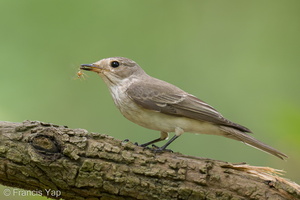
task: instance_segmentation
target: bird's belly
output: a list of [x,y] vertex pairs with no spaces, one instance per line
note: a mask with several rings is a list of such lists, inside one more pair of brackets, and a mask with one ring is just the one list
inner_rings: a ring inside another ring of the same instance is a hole
[[120,109],[121,113],[129,120],[137,124],[146,128],[160,131],[169,132],[174,132],[176,127],[182,128],[185,132],[198,133],[207,134],[220,135],[221,133],[220,129],[215,125],[211,123],[192,119],[173,115],[169,115],[161,113],[157,111],[154,111],[142,108],[135,104],[124,109]]

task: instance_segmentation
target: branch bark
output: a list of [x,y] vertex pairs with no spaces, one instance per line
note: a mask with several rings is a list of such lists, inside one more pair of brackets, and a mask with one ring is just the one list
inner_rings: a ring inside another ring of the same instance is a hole
[[167,152],[156,154],[150,150],[139,147],[129,142],[123,142],[106,135],[89,132],[83,129],[74,129],[36,121],[26,121],[22,123],[0,122],[0,184],[25,189],[50,198],[77,199],[145,199],[149,200],[154,199],[244,199],[272,199],[283,200],[300,199],[300,186],[275,175],[276,170],[265,167],[255,167],[244,164],[233,164],[226,162],[195,157],[186,156],[179,153],[173,153]]

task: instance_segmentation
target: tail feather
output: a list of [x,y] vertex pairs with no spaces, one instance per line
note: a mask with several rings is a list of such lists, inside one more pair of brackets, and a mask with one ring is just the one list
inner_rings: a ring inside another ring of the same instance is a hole
[[271,154],[280,158],[280,159],[284,160],[284,158],[288,158],[289,157],[285,154],[268,145],[263,143],[256,139],[246,133],[240,131],[231,127],[221,126],[219,128],[227,134],[223,136],[240,141],[248,145],[263,151]]

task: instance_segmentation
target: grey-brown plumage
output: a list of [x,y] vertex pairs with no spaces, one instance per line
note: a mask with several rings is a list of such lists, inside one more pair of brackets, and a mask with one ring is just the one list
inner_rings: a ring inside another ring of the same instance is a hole
[[[163,93],[158,91],[162,91],[161,87],[164,87],[169,84],[169,83],[156,79],[152,79],[148,82],[144,81],[142,85],[135,83],[130,86],[127,91],[129,96],[138,104],[145,108],[152,110],[158,111],[162,113],[167,114],[185,117],[203,121],[207,121],[213,123],[226,126],[232,127],[244,132],[251,132],[248,128],[232,122],[224,118],[219,112],[209,105],[192,95],[191,95],[176,87],[168,87],[174,90],[167,90]],[[146,86],[147,90],[143,89]]]
[[157,150],[163,150],[184,132],[200,133],[218,135],[240,141],[276,156],[282,159],[287,156],[275,149],[255,139],[247,133],[252,133],[249,129],[243,126],[225,119],[219,112],[209,105],[196,97],[167,82],[154,78],[148,75],[133,61],[127,58],[117,57],[104,59],[92,64],[83,64],[81,69],[97,72],[107,85],[112,95],[114,102],[124,116],[135,123],[150,129],[161,131],[161,137],[157,139],[144,144],[143,147],[168,138],[168,132],[175,132],[175,136],[163,146]]

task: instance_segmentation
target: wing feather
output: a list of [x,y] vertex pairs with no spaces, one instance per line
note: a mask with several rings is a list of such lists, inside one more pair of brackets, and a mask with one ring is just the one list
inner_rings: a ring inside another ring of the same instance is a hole
[[[166,82],[161,81],[157,79],[159,81],[164,83],[157,84],[149,83],[142,86],[137,84],[133,84],[128,88],[127,92],[130,98],[141,107],[152,110],[167,114],[180,116],[213,123],[225,126],[232,127],[244,132],[251,132],[248,128],[232,122],[224,118],[219,112],[209,105],[196,97],[187,93],[180,89]],[[165,84],[169,85],[168,90],[162,89]],[[147,90],[144,89],[146,86]]]

